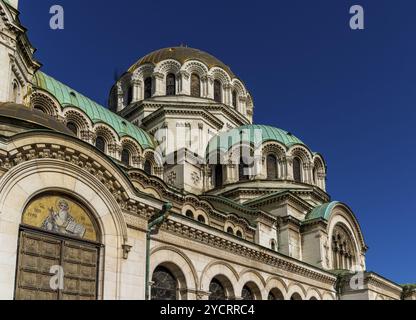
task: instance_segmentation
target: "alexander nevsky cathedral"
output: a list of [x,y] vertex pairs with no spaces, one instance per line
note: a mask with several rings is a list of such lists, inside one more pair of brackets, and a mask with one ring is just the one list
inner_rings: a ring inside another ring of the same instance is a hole
[[366,271],[366,242],[355,215],[345,202],[332,200],[326,189],[326,163],[323,155],[311,149],[292,133],[275,127],[253,124],[254,99],[242,81],[226,64],[204,51],[182,46],[156,50],[137,60],[114,84],[108,96],[108,105],[103,106],[42,71],[41,63],[34,58],[34,49],[19,19],[18,0],[0,0],[0,299],[69,299],[112,300],[122,299],[191,300],[336,300],[340,299],[387,300],[416,299],[415,287],[399,285],[373,272]]

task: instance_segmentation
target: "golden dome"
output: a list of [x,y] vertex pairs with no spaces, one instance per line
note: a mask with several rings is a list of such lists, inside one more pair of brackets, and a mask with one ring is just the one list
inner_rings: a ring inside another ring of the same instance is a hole
[[213,67],[220,67],[226,71],[230,75],[231,79],[235,77],[230,68],[222,62],[210,54],[201,50],[187,47],[170,47],[157,50],[150,53],[143,57],[134,64],[129,68],[129,73],[141,66],[149,63],[155,65],[160,62],[164,60],[171,59],[175,60],[182,64],[190,60],[197,60],[207,65],[209,69]]

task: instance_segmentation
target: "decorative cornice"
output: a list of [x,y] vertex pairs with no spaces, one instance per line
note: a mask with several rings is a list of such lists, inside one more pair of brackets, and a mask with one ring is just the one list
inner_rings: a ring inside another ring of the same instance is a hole
[[319,281],[334,286],[337,278],[323,270],[319,270],[300,261],[298,263],[294,258],[292,262],[290,257],[285,257],[277,253],[271,253],[268,249],[260,247],[254,249],[243,244],[232,241],[192,227],[188,226],[176,221],[169,220],[162,225],[162,229],[166,231],[182,237],[190,239],[193,241],[199,242],[208,246],[217,248],[223,251],[238,255],[279,269],[285,271]]

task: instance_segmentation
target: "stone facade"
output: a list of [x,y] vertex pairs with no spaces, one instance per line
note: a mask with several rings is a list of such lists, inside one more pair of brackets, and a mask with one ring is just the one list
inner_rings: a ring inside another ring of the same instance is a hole
[[[161,224],[159,233],[151,235],[149,272],[152,298],[203,299],[218,297],[229,299],[310,299],[325,300],[348,299],[413,299],[415,290],[403,288],[375,274],[366,272],[365,254],[367,247],[357,219],[347,204],[332,201],[326,190],[326,166],[323,156],[312,151],[291,133],[276,128],[252,125],[253,99],[243,83],[224,64],[202,51],[183,47],[163,49],[139,60],[116,82],[109,95],[109,111],[61,83],[38,71],[40,65],[32,58],[33,50],[17,17],[17,0],[14,7],[0,0],[2,14],[0,52],[0,102],[0,107],[0,299],[37,298],[42,290],[64,297],[99,299],[145,299],[146,239],[148,223],[166,202],[172,204],[169,217]],[[30,212],[33,223],[26,223],[22,217],[39,196],[46,197],[68,197],[85,210],[98,236],[93,242],[85,238],[84,221],[70,215],[73,206],[65,207],[62,201]],[[210,153],[210,142],[235,131],[259,129],[263,133],[256,148],[254,143],[231,143],[224,149],[219,145]],[[50,270],[52,247],[62,249],[63,287],[45,289],[54,273]],[[254,160],[252,165],[241,164],[244,148]],[[79,283],[73,284],[66,277],[67,272],[80,277]],[[79,262],[90,267],[82,272],[74,267]],[[351,281],[361,275],[363,284],[356,286]],[[99,254],[95,262],[90,259],[93,248]],[[75,244],[69,249],[61,244],[67,241]],[[33,241],[27,245],[23,240],[28,234]],[[209,162],[212,153],[220,162]],[[17,80],[19,91],[11,90]]]

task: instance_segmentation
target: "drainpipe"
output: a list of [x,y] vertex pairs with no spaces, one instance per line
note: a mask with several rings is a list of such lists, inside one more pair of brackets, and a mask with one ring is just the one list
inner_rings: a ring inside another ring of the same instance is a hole
[[145,300],[149,300],[150,294],[149,296],[150,286],[149,280],[150,258],[150,245],[151,235],[156,235],[159,231],[160,227],[170,214],[170,211],[172,207],[171,203],[168,202],[163,205],[161,210],[157,213],[152,216],[148,222],[146,234],[146,255],[145,278]]

